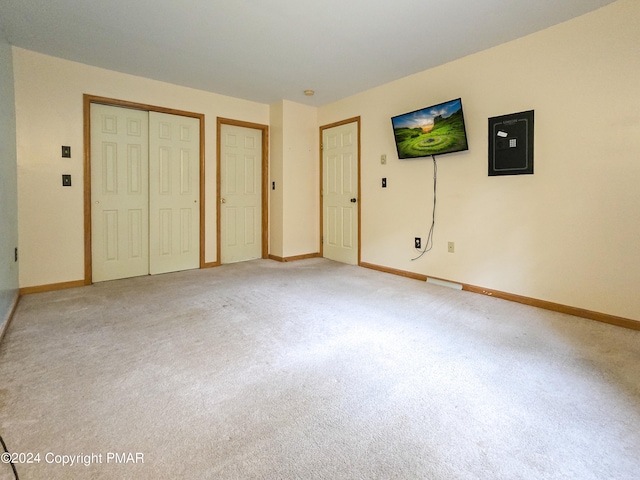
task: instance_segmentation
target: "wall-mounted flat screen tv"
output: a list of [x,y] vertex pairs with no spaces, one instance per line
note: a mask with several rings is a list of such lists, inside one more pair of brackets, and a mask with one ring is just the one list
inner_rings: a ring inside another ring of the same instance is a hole
[[407,159],[438,155],[468,150],[468,146],[464,119],[461,98],[393,117],[392,122],[397,151],[399,159]]

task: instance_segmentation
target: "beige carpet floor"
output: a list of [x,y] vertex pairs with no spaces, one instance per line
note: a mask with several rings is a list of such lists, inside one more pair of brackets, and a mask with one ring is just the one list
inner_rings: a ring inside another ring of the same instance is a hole
[[[640,332],[321,259],[288,263],[260,260],[215,268],[108,282],[92,286],[23,297],[0,349],[0,433],[12,452],[39,454],[39,463],[17,463],[20,479],[528,479],[635,480],[640,478]],[[9,464],[0,464],[0,480],[13,478]]]

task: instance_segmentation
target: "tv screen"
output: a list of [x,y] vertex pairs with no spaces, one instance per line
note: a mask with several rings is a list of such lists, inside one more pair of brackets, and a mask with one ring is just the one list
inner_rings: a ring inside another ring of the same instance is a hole
[[392,122],[397,151],[400,159],[409,159],[450,153],[467,150],[468,146],[461,99],[457,99],[393,117]]

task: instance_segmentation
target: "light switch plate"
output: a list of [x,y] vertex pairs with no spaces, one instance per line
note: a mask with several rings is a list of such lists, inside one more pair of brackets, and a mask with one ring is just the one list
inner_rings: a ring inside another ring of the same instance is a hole
[[71,158],[71,147],[69,146],[62,146],[62,157],[65,158]]
[[72,185],[71,180],[71,175],[67,174],[63,174],[62,177],[62,186],[70,186]]

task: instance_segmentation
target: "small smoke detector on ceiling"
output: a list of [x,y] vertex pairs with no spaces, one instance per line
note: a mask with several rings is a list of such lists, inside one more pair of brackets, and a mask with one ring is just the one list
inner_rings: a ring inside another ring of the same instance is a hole
[[308,90],[304,90],[304,94],[307,96],[313,96],[315,93],[315,91],[310,89],[306,89]]

